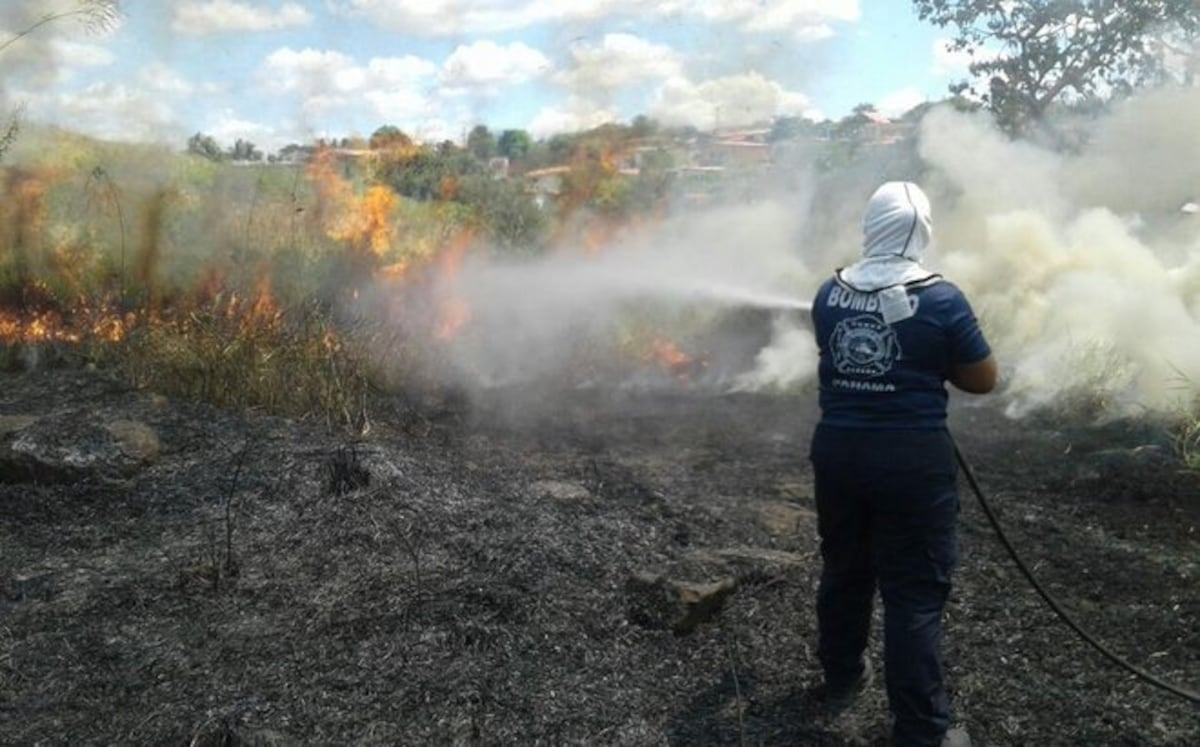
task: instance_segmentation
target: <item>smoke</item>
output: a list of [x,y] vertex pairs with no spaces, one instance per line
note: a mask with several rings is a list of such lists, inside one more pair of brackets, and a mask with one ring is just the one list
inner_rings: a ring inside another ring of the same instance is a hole
[[1200,91],[1175,89],[1146,92],[1078,132],[1085,145],[1069,154],[1006,139],[983,118],[937,110],[923,121],[920,150],[933,175],[938,268],[968,292],[1000,362],[1011,414],[1018,415],[1043,407],[1080,407],[1102,415],[1169,411],[1192,402],[1200,376],[1200,314],[1200,220],[1180,210],[1200,189]]
[[563,374],[580,378],[581,367],[603,376],[609,368],[635,362],[648,343],[660,340],[678,343],[690,355],[703,356],[705,383],[731,383],[771,338],[772,317],[797,316],[815,279],[814,271],[795,249],[804,226],[805,204],[800,195],[791,200],[771,199],[682,213],[651,228],[615,237],[597,252],[568,251],[523,261],[476,258],[466,264],[441,293],[462,300],[472,315],[466,332],[450,342],[451,357],[461,372],[490,385]]
[[598,256],[570,253],[518,263],[478,258],[466,266],[451,291],[472,309],[471,332],[453,341],[451,357],[460,372],[490,383],[526,379],[579,366],[579,361],[621,354],[620,343],[642,321],[713,362],[702,380],[719,388],[743,390],[794,388],[814,379],[817,355],[805,312],[799,309],[834,268],[852,261],[858,254],[861,210],[875,185],[891,178],[922,182],[934,201],[935,241],[925,262],[967,292],[1001,365],[1003,395],[1014,417],[1049,406],[1100,415],[1171,411],[1193,400],[1200,374],[1200,217],[1180,209],[1200,194],[1200,91],[1149,90],[1097,120],[1072,122],[1065,131],[1075,145],[1058,149],[1011,139],[995,129],[986,115],[936,108],[923,120],[914,151],[886,151],[824,176],[800,169],[789,190],[762,184],[761,195],[739,204],[678,214],[655,227],[616,239]]

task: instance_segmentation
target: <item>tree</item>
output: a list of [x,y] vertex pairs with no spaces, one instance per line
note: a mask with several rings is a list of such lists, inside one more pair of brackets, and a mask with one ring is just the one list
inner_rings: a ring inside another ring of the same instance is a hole
[[941,27],[954,27],[956,33],[948,49],[968,53],[973,59],[968,69],[973,82],[961,82],[951,87],[952,93],[970,95],[991,110],[1002,127],[1015,133],[1040,120],[1054,104],[1072,104],[1109,97],[1161,79],[1164,69],[1159,40],[1176,34],[1193,35],[1200,26],[1200,4],[1193,0],[1065,0],[1001,3],[984,0],[913,0],[918,17]]
[[774,120],[770,132],[767,137],[767,142],[774,143],[799,137],[815,135],[818,131],[817,124],[811,120],[804,117],[794,116],[783,116]]
[[228,157],[233,161],[252,162],[257,162],[263,160],[263,154],[252,142],[238,138],[228,153]]
[[221,161],[225,159],[226,155],[214,138],[208,135],[200,133],[196,133],[187,140],[187,153],[203,157],[213,161]]
[[659,123],[643,113],[635,116],[631,122],[631,135],[636,138],[644,138],[652,136],[658,132],[659,128]]
[[370,149],[377,150],[399,147],[407,148],[413,145],[412,139],[399,128],[393,125],[383,125],[375,130],[368,141]]
[[459,149],[432,148],[424,146],[413,146],[412,148],[397,150],[394,157],[381,159],[374,165],[372,177],[375,181],[386,184],[398,194],[416,200],[453,199],[457,191],[457,186],[466,176],[482,173],[482,165],[467,152]]
[[458,201],[470,208],[476,222],[498,249],[518,253],[535,253],[541,249],[548,226],[548,218],[518,181],[496,180],[484,175],[473,175],[462,178]]
[[478,160],[485,161],[496,154],[496,139],[492,132],[484,124],[479,124],[472,129],[467,138],[467,148]]
[[878,115],[878,111],[873,103],[866,102],[855,105],[850,114],[842,118],[833,126],[832,135],[836,138],[848,141],[856,141],[861,137]]
[[497,143],[497,149],[499,154],[513,160],[523,158],[530,150],[532,143],[530,136],[526,131],[517,129],[509,129],[502,132]]
[[576,146],[576,139],[566,134],[560,133],[551,136],[547,144],[548,155],[551,162],[556,164],[561,163],[569,159],[574,153]]

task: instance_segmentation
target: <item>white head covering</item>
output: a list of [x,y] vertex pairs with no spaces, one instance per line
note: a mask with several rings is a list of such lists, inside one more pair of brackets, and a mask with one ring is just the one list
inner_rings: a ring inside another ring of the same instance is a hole
[[847,284],[858,290],[870,292],[897,285],[937,277],[920,266],[921,255],[932,238],[931,206],[928,198],[918,186],[910,182],[886,182],[877,189],[868,202],[864,218],[863,259],[848,267],[838,271],[838,277]]

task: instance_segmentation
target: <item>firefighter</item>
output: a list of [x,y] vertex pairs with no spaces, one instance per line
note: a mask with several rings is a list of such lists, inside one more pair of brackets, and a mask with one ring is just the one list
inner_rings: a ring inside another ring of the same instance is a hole
[[967,298],[954,284],[922,267],[922,252],[930,244],[932,230],[930,201],[915,183],[889,181],[878,188],[866,204],[862,258],[824,281],[812,304],[812,321],[819,349],[820,419],[813,436],[811,450],[823,566],[817,596],[818,656],[825,677],[815,694],[834,710],[848,706],[872,677],[865,654],[876,589],[883,602],[884,679],[893,720],[892,741],[898,747],[971,744],[964,729],[950,729],[950,711],[941,658],[942,617],[957,556],[956,520],[959,508],[954,447],[947,429],[947,381],[962,391],[983,395],[995,388],[997,366]]

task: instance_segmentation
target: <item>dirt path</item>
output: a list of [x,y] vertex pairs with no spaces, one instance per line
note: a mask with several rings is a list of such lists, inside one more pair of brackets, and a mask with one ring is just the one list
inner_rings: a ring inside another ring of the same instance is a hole
[[[155,429],[163,445],[159,462],[132,478],[71,485],[0,484],[0,743],[27,744],[216,744],[229,737],[260,744],[885,744],[888,723],[880,686],[837,720],[820,719],[802,693],[814,680],[812,595],[817,573],[807,441],[815,416],[811,397],[580,391],[559,398],[545,391],[496,392],[482,401],[382,402],[371,435],[353,445],[312,424],[224,414],[131,392],[94,373],[4,375],[0,415],[98,412],[139,420]],[[1200,484],[1195,477],[1131,450],[1159,436],[1135,422],[1076,430],[1004,419],[994,408],[956,408],[953,427],[1016,544],[1046,583],[1096,634],[1139,665],[1194,688],[1200,679]],[[1178,745],[1200,743],[1197,708],[1130,679],[1078,643],[1020,580],[971,497],[964,493],[962,565],[947,616],[947,651],[957,715],[980,744]],[[631,614],[630,575],[640,570],[697,582],[733,577],[738,587],[720,614],[683,637]]]

